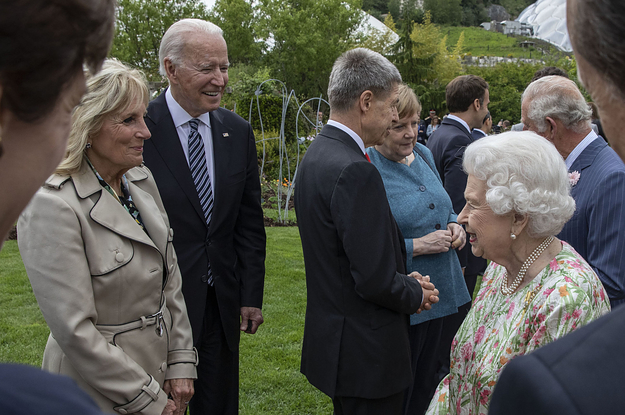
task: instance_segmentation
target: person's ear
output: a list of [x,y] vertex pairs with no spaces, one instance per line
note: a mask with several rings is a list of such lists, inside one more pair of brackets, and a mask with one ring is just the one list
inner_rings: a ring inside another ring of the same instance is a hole
[[512,219],[512,224],[511,233],[518,235],[522,232],[527,225],[529,221],[529,216],[524,214],[517,213],[515,212]]
[[472,104],[475,110],[478,111],[481,109],[480,99],[475,99]]
[[546,117],[545,120],[547,125],[547,129],[545,133],[548,139],[553,142],[557,135],[558,131],[558,126],[556,122],[553,118],[549,117]]
[[177,72],[178,68],[176,66],[170,59],[171,58],[164,58],[163,62],[167,77],[169,79],[170,83],[177,83]]
[[373,92],[369,90],[366,90],[362,92],[360,96],[359,101],[360,108],[362,112],[366,112],[370,110],[372,106],[373,100]]

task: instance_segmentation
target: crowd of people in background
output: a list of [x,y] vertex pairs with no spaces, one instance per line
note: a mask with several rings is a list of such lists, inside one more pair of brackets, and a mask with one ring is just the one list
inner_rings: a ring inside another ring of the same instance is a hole
[[[565,72],[552,66],[538,71],[522,95],[520,124],[492,120],[488,82],[475,75],[458,76],[446,86],[447,114],[442,118],[432,109],[421,122],[421,104],[394,65],[381,54],[360,47],[344,52],[333,65],[328,88],[329,120],[324,124],[322,112],[314,116],[317,133],[298,168],[295,203],[306,271],[307,299],[301,370],[311,384],[331,398],[335,414],[489,414],[618,413],[622,411],[625,331],[625,241],[620,225],[625,207],[625,93],[624,10],[616,0],[568,0],[567,21],[581,82],[594,100],[591,106]],[[0,3],[0,191],[13,197],[0,199],[0,238],[18,218],[19,246],[29,280],[51,333],[43,355],[43,371],[17,365],[0,364],[0,391],[10,414],[109,413],[163,415],[237,414],[239,405],[239,334],[255,334],[263,321],[265,237],[254,132],[248,121],[219,106],[228,81],[228,52],[221,28],[198,19],[180,19],[165,32],[159,48],[160,73],[169,80],[167,89],[150,103],[146,80],[138,70],[106,58],[115,24],[113,0],[25,0],[17,6]]]

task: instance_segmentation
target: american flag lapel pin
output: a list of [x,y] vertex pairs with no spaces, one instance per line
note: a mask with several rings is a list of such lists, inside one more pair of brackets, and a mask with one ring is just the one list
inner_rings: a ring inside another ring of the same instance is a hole
[[229,137],[229,134],[227,133],[223,133],[222,136],[225,137]]

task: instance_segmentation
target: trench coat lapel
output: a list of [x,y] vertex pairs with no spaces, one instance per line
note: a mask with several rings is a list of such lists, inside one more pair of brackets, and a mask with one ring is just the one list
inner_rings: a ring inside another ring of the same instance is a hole
[[89,212],[91,219],[102,226],[118,234],[128,238],[156,248],[155,244],[146,233],[135,221],[132,217],[125,209],[109,192],[102,188],[97,179],[86,162],[85,163],[78,174],[72,175],[72,179],[77,193],[80,198],[85,199],[93,195],[97,197],[94,205]]
[[147,174],[141,170],[133,169],[126,174],[129,181],[129,190],[135,204],[141,215],[141,217],[148,234],[153,242],[163,254],[166,252],[167,238],[169,231],[163,219],[160,211],[154,199],[151,194],[143,190],[138,182],[147,179]]

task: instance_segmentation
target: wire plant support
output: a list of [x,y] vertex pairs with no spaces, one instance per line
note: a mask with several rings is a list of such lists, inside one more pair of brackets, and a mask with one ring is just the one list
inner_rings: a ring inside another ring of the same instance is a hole
[[[261,137],[256,142],[262,142],[262,160],[260,170],[261,180],[267,160],[266,143],[270,140],[279,140],[278,151],[279,175],[280,183],[277,187],[278,222],[284,224],[288,219],[288,210],[289,202],[293,194],[300,158],[300,145],[305,145],[312,140],[313,136],[300,136],[300,130],[314,132],[315,137],[321,130],[323,123],[320,117],[322,103],[329,107],[329,103],[320,96],[306,100],[300,105],[294,90],[289,91],[284,83],[277,79],[267,79],[258,85],[254,93],[255,97],[250,100],[248,120],[251,124],[255,102],[260,126]],[[275,83],[279,85],[278,91],[282,98],[282,105],[279,137],[266,137],[264,127],[259,96],[263,94],[262,86],[267,83]],[[297,153],[295,159],[295,166],[291,165],[286,142],[286,118],[291,100],[296,104],[298,109],[295,121],[296,143]],[[304,110],[307,106],[316,107],[315,119],[311,120]],[[284,202],[283,200],[284,190],[282,185],[283,179],[287,179],[288,184]],[[300,117],[303,125],[300,125]]]

